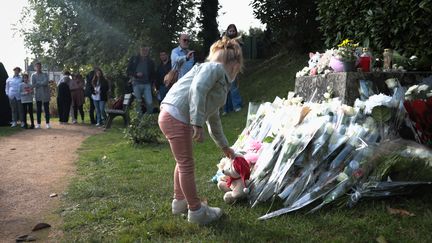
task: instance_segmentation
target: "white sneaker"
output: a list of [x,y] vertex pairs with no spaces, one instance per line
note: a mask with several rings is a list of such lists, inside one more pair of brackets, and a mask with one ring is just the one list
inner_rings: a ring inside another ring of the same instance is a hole
[[12,122],[11,127],[16,127],[17,125],[17,123],[16,122]]
[[51,127],[49,123],[47,124],[46,125],[47,130],[48,129],[52,128]]
[[75,120],[72,120],[72,124],[77,124],[77,120],[73,119]]
[[36,124],[35,127],[36,129],[40,129],[41,128],[40,124]]
[[181,214],[186,214],[188,212],[187,201],[185,199],[181,200],[173,199],[172,204],[172,212],[174,215]]
[[218,219],[222,216],[223,213],[221,209],[216,207],[210,207],[206,204],[205,203],[201,203],[201,208],[195,211],[188,210],[188,222],[193,223],[195,223],[201,225],[205,225]]
[[233,110],[236,112],[242,111],[240,110],[243,108],[240,107]]
[[94,126],[98,127],[102,125],[100,123],[95,123],[97,124]]

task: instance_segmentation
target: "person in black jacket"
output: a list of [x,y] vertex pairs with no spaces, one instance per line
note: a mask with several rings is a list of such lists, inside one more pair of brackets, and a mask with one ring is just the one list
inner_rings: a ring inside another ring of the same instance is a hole
[[139,115],[142,115],[142,110],[141,105],[143,97],[144,98],[146,109],[146,113],[148,114],[152,113],[153,109],[153,105],[152,88],[154,84],[155,78],[155,66],[153,60],[150,59],[149,54],[150,48],[144,45],[140,46],[140,51],[139,55],[131,57],[128,64],[127,71],[127,75],[129,78],[129,82],[132,83],[133,88],[133,92],[137,102],[136,110]]
[[91,123],[92,124],[96,124],[95,113],[94,115],[95,109],[94,102],[92,98],[92,89],[93,89],[92,85],[92,81],[94,77],[96,67],[94,67],[94,69],[87,74],[85,78],[86,83],[85,84],[85,97],[88,97],[90,105],[89,110],[89,115]]
[[164,78],[167,73],[171,70],[171,62],[170,58],[167,53],[168,52],[162,51],[160,53],[160,63],[157,69],[156,89],[158,90],[158,97],[159,103],[163,100],[169,89],[169,88],[165,86],[164,82]]
[[68,122],[71,104],[72,99],[71,97],[71,93],[69,88],[70,76],[70,72],[65,70],[63,79],[62,80],[59,84],[57,88],[57,102],[58,112],[60,124],[67,124]]
[[100,126],[103,125],[107,117],[105,111],[105,107],[106,103],[108,100],[108,94],[110,90],[109,84],[105,77],[104,76],[102,70],[99,68],[95,68],[95,74],[92,81],[91,93],[92,93],[91,97],[92,97],[96,111],[96,119],[97,121],[96,126]]

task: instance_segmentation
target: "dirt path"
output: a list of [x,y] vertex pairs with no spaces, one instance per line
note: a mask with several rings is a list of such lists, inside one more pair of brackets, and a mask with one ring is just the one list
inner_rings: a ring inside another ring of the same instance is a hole
[[[44,129],[27,130],[11,136],[0,138],[0,242],[15,242],[15,237],[31,233],[32,228],[38,223],[44,222],[53,226],[47,232],[45,236],[35,236],[46,238],[42,241],[56,241],[61,234],[61,221],[55,212],[60,202],[62,194],[75,171],[74,163],[77,158],[76,151],[84,139],[93,134],[100,133],[102,129],[83,125],[58,125],[54,124],[52,129]],[[57,193],[57,197],[49,197],[53,193]]]

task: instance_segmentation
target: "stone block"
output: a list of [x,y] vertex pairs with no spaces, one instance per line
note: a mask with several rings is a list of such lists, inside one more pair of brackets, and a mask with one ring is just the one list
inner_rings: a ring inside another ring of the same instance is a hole
[[421,82],[424,78],[432,75],[432,72],[339,72],[337,73],[330,73],[326,75],[308,76],[300,77],[296,78],[295,85],[295,91],[298,95],[303,97],[306,101],[319,102],[324,99],[323,94],[327,92],[327,86],[332,88],[334,97],[340,97],[345,104],[349,105],[353,105],[355,100],[359,97],[359,80],[371,80],[374,86],[373,89],[375,93],[380,93],[389,94],[389,91],[384,81],[390,78],[397,78],[401,83],[403,85],[409,86]]

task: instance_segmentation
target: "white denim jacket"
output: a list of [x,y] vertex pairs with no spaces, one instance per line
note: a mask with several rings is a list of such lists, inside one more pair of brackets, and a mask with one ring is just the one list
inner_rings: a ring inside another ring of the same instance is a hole
[[190,71],[173,85],[164,99],[161,103],[176,107],[183,117],[188,117],[190,125],[203,126],[205,122],[208,127],[209,133],[212,138],[219,147],[228,147],[228,142],[223,132],[222,126],[219,114],[219,109],[225,104],[230,84],[230,80],[222,64],[214,62],[208,62],[195,65]]

